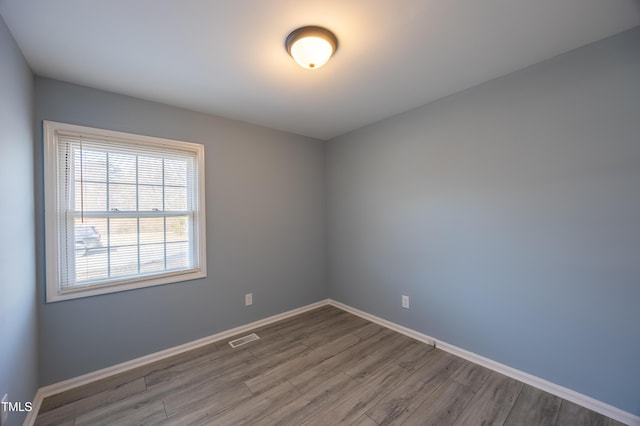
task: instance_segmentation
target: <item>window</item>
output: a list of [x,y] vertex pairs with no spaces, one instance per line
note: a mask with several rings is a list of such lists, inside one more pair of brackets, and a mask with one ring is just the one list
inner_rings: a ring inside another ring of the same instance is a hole
[[44,126],[45,160],[45,206],[47,302],[70,299],[206,277],[204,174],[204,149],[203,145],[45,121]]

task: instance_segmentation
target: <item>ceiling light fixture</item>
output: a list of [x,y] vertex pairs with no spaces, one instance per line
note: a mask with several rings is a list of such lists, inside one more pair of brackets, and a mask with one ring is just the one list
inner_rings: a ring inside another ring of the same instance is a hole
[[285,43],[287,51],[298,64],[304,68],[311,69],[319,68],[325,64],[337,50],[338,44],[336,36],[330,31],[322,27],[316,26],[305,26],[292,31],[287,37]]

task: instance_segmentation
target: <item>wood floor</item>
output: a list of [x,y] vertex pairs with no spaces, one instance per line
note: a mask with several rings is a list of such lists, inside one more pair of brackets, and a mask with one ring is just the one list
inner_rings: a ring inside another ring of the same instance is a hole
[[622,425],[617,422],[566,401],[330,306],[326,306],[255,330],[261,339],[234,349],[223,341],[45,399],[36,421],[36,425],[206,425],[324,425],[424,425]]

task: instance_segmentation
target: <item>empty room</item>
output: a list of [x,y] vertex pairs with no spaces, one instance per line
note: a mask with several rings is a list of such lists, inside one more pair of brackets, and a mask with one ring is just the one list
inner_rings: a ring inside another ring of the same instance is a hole
[[168,425],[640,425],[640,0],[471,1],[467,0],[221,0],[199,1],[131,0],[0,0],[0,271],[0,426]]

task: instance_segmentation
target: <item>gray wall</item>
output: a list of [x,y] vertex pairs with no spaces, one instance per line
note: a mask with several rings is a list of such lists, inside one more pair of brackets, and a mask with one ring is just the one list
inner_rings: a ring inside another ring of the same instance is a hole
[[[340,137],[330,142],[327,155],[329,254],[329,296],[345,303],[640,415],[639,381],[640,377],[640,100],[640,27]],[[401,293],[411,296],[411,309],[401,309]]]
[[[320,141],[133,98],[37,77],[35,81],[36,162],[37,262],[39,300],[40,384],[45,385],[167,348],[326,298],[325,274],[324,179],[324,146]],[[42,119],[201,143],[205,144],[206,158],[207,246],[208,275],[206,279],[68,301],[44,304],[42,140],[41,132]],[[250,307],[244,307],[244,295],[253,292],[254,304]]]
[[[33,125],[32,116],[33,80],[32,73],[4,22],[0,16],[0,199],[2,203],[0,210],[0,296],[0,398],[7,392],[11,402],[31,402],[37,388],[37,315],[35,289],[34,254],[33,148]],[[22,424],[24,414],[13,412],[9,417],[9,425]]]

